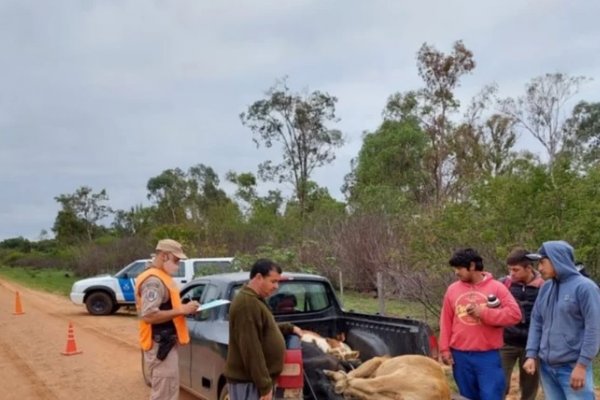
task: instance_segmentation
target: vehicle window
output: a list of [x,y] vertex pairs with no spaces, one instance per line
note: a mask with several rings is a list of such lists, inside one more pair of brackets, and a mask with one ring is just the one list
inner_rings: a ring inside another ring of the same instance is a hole
[[118,278],[135,278],[145,270],[149,262],[147,261],[138,261],[132,263],[128,266],[123,269],[117,274],[115,276]]
[[[209,284],[206,288],[201,303],[207,303],[214,300],[221,298],[221,292],[216,285]],[[219,308],[216,307],[214,308],[197,313],[195,319],[201,321],[206,320],[213,319],[214,313],[218,312]]]
[[320,282],[306,282],[289,280],[291,281],[281,281],[277,292],[267,299],[267,303],[275,315],[279,314],[298,313],[312,312],[326,309],[331,305],[325,285]]
[[231,272],[233,270],[233,266],[231,262],[227,261],[196,261],[193,263],[194,275],[195,277],[215,274],[227,272]]
[[206,284],[202,283],[203,284],[199,284],[192,287],[186,288],[186,291],[181,293],[181,295],[182,303],[186,303],[190,301],[190,300],[194,300],[200,302],[202,298],[203,293],[206,287]]

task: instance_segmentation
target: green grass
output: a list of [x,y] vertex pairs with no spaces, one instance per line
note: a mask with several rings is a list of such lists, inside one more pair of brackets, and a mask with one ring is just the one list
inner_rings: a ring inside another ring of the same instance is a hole
[[25,286],[50,292],[65,295],[69,295],[73,282],[77,280],[69,270],[17,268],[0,266],[0,276],[16,282]]

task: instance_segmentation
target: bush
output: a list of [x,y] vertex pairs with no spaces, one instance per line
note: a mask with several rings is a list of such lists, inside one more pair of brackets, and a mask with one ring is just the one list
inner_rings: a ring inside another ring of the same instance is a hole
[[73,269],[75,274],[82,277],[95,275],[103,273],[113,273],[120,269],[134,260],[149,257],[153,248],[146,240],[136,237],[129,237],[127,238],[116,238],[112,240],[103,239],[98,243],[94,243],[83,245],[75,250],[74,265]]

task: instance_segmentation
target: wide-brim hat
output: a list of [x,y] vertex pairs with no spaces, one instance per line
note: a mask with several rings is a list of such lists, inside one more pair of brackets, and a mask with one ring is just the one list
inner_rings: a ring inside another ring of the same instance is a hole
[[180,259],[186,259],[188,258],[185,254],[182,249],[182,245],[178,242],[174,240],[170,239],[163,239],[158,242],[156,248],[157,251],[160,251],[172,253],[176,257]]

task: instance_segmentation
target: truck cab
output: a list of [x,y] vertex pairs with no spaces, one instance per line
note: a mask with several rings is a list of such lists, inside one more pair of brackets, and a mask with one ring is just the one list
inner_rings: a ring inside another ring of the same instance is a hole
[[[93,315],[106,315],[113,314],[123,306],[135,306],[135,279],[150,265],[151,259],[140,259],[132,262],[113,275],[105,274],[76,281],[73,285],[70,296],[72,302],[79,305],[85,304],[88,312]],[[192,258],[179,261],[179,271],[172,277],[181,288],[196,277],[212,274],[240,270],[233,257],[223,257],[221,258]]]

